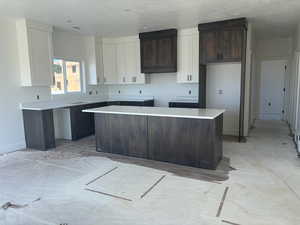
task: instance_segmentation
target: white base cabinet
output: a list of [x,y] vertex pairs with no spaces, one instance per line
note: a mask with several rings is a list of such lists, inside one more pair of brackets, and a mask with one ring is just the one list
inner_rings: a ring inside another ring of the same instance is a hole
[[52,37],[53,28],[51,26],[38,23],[26,19],[22,19],[16,22],[17,32],[17,37],[19,54],[20,66],[21,82],[21,86],[51,86],[53,83],[53,77],[52,62],[53,58]]
[[178,36],[178,47],[177,51],[178,57],[178,61],[177,82],[180,83],[198,83],[199,77],[199,33],[196,27],[192,29],[188,29],[180,30]]

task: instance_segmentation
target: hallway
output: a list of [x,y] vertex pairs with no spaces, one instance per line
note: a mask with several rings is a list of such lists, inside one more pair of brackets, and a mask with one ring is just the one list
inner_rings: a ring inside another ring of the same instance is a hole
[[228,140],[224,141],[224,154],[225,158],[216,171],[212,171],[138,159],[95,152],[94,139],[90,137],[76,142],[63,142],[55,150],[46,152],[28,150],[20,151],[0,156],[0,205],[10,202],[19,205],[5,209],[0,209],[0,225],[57,225],[61,224],[76,225],[151,225],[219,225],[300,225],[299,211],[300,205],[300,161],[297,157],[292,138],[288,136],[289,130],[286,124],[280,121],[257,121],[254,128],[251,132],[247,143],[239,143]]
[[[292,138],[288,136],[290,131],[285,122],[279,121],[256,121],[255,127],[251,132],[246,145],[234,143],[225,143],[225,155],[231,159],[231,165],[238,170],[231,173],[230,179],[227,181],[227,185],[231,186],[232,199],[227,206],[228,214],[232,215],[231,219],[239,222],[242,224],[299,224],[299,216],[298,210],[300,202],[300,183],[299,179],[300,169],[300,161],[298,158]],[[245,222],[247,219],[253,222]]]

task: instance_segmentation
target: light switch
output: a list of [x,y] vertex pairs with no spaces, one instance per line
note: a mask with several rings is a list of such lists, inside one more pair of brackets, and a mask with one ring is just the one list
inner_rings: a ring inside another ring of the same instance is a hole
[[221,94],[219,95],[223,94],[223,90],[219,89],[221,90],[218,90],[218,94]]

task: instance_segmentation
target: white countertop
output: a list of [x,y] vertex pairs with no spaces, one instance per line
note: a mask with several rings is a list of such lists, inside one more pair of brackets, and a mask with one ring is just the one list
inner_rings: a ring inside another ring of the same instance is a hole
[[123,97],[119,96],[121,97],[105,98],[95,98],[85,99],[65,100],[59,100],[39,101],[35,102],[21,103],[20,106],[21,109],[30,110],[46,110],[53,109],[66,108],[74,106],[83,105],[87,104],[104,102],[121,101],[142,101],[153,100],[153,97],[146,97],[138,96],[140,97],[128,96]]
[[95,113],[112,114],[136,115],[148,116],[171,117],[182,118],[205,119],[213,119],[226,111],[222,109],[201,109],[179,108],[156,107],[146,107],[124,106],[106,106],[104,107],[91,109],[83,110],[83,112]]
[[192,96],[191,97],[185,96],[178,96],[173,99],[168,102],[172,102],[185,103],[198,103],[198,97]]

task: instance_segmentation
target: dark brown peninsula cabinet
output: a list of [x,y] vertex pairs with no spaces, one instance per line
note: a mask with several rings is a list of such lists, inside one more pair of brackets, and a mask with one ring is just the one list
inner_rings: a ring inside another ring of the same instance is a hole
[[200,67],[199,74],[199,106],[205,108],[206,106],[206,76],[210,76],[206,74],[206,65],[209,63],[236,62],[241,62],[241,85],[239,125],[239,139],[240,141],[244,140],[244,109],[245,87],[245,78],[247,34],[247,18],[239,18],[230,20],[208,23],[200,24],[198,25],[199,35],[199,63]]
[[177,72],[177,29],[170,29],[166,30],[151,32],[140,33],[139,36],[140,40],[141,62],[141,73],[162,73]]

